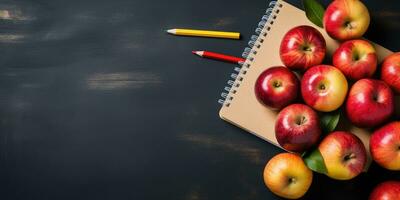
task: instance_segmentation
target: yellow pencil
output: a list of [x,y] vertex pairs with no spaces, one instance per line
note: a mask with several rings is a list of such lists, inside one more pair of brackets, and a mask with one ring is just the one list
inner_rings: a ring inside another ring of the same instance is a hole
[[208,37],[221,38],[236,39],[240,39],[240,33],[234,32],[229,32],[215,31],[201,30],[183,29],[171,29],[166,31],[169,33],[175,35],[189,36]]

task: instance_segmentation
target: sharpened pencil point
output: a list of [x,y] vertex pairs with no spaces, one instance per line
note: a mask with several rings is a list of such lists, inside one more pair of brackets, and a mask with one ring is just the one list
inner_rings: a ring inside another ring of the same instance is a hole
[[192,51],[192,53],[201,57],[203,56],[204,52],[205,51]]
[[165,32],[172,34],[176,34],[176,30],[174,29],[170,29]]

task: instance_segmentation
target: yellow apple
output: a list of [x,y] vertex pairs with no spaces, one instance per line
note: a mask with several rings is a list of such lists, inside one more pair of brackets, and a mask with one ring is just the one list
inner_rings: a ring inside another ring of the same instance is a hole
[[318,65],[308,69],[305,73],[301,81],[301,93],[304,100],[306,104],[319,111],[325,112],[329,112],[338,109],[343,103],[346,97],[348,89],[348,83],[345,77],[342,72],[338,69],[332,66],[328,65]]
[[296,154],[290,153],[282,153],[273,157],[267,164],[264,170],[264,181],[267,187],[275,194],[281,197],[292,199],[297,199],[301,197],[306,193],[310,186],[312,182],[313,174],[311,170],[307,167],[300,156]]
[[353,178],[362,172],[366,164],[366,160],[367,156],[365,148],[362,142],[358,137],[353,134],[349,132],[341,131],[337,131],[327,135],[320,144],[318,148],[323,158],[325,165],[327,169],[327,175],[333,179],[342,180],[348,180]]

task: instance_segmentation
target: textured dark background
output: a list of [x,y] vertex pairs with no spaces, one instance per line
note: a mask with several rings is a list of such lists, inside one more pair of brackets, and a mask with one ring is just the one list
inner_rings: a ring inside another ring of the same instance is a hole
[[[274,195],[265,188],[262,178],[262,172],[266,162],[281,150],[219,119],[218,114],[220,106],[217,101],[234,65],[202,59],[191,55],[191,50],[209,50],[235,55],[240,55],[269,1],[263,0],[243,1],[231,0],[170,0],[166,1],[132,0],[12,0],[0,0],[0,199],[97,199],[184,199],[188,200],[207,199],[277,199]],[[383,180],[400,178],[398,173],[385,171],[373,164],[370,171],[349,182],[335,181],[317,174],[305,199],[365,199],[374,185]],[[397,0],[364,1],[370,8],[373,22],[366,37],[395,51],[400,47],[400,5]],[[169,36],[163,30],[176,27],[215,29],[240,31],[244,37],[241,41]],[[290,1],[298,6],[300,1]]]

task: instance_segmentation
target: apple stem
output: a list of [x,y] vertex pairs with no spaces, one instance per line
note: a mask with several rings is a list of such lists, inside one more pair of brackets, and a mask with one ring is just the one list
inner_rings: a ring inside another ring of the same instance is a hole
[[344,160],[345,161],[347,161],[356,157],[352,152],[351,154],[345,155]]
[[302,48],[304,49],[302,50],[307,51],[311,51],[311,48],[307,46],[306,46]]
[[298,125],[301,125],[305,123],[306,121],[306,117],[302,116],[299,116],[296,121],[297,126]]
[[274,82],[273,86],[274,84],[274,88],[275,86],[276,88],[281,86],[281,83],[279,81],[275,81],[277,82]]
[[345,26],[349,29],[353,29],[353,26],[351,22],[350,21],[346,21],[348,22],[345,22]]
[[379,94],[375,93],[373,95],[373,100],[377,102],[378,102],[378,95]]
[[295,182],[297,180],[295,178],[291,177],[288,179],[288,183],[290,184]]
[[360,57],[358,53],[355,53],[353,56],[353,60],[356,61],[360,60]]

